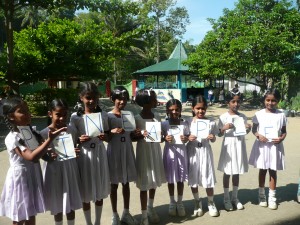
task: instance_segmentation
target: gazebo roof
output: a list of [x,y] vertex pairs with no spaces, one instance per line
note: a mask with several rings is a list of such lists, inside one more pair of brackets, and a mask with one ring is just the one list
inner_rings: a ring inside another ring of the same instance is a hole
[[182,62],[187,59],[187,55],[183,45],[180,41],[176,46],[169,58],[169,59],[165,60],[161,62],[147,67],[137,71],[132,74],[137,75],[143,74],[146,75],[167,75],[178,74],[178,72],[182,72],[183,73],[188,71],[188,66],[183,65]]

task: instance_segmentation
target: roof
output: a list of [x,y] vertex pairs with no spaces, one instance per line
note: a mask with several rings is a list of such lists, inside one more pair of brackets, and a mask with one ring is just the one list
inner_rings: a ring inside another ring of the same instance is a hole
[[152,75],[161,75],[165,74],[167,75],[178,74],[178,72],[184,72],[189,70],[188,66],[183,65],[182,62],[187,59],[187,55],[183,45],[180,41],[174,49],[172,53],[168,59],[156,64],[147,67],[137,71],[132,74],[139,75],[139,74]]

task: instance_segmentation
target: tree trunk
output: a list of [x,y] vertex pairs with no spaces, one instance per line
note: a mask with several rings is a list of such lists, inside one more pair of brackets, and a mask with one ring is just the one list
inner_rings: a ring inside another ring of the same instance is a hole
[[159,17],[157,15],[157,29],[156,40],[157,50],[157,54],[156,63],[159,63],[160,61],[160,39],[159,35],[160,25]]

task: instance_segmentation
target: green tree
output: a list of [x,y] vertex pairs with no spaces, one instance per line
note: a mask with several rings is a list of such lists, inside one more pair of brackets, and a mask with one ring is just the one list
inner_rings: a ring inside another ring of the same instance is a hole
[[224,75],[236,80],[246,77],[255,79],[257,84],[264,90],[270,83],[275,84],[280,84],[282,77],[295,73],[292,63],[296,53],[300,51],[300,44],[299,40],[300,30],[300,15],[290,1],[284,0],[280,1],[270,0],[240,0],[236,5],[235,9],[232,10],[224,9],[224,15],[217,20],[210,19],[213,28],[199,45],[195,53],[191,54],[187,62],[190,68],[198,73],[200,77],[204,79],[217,78]]

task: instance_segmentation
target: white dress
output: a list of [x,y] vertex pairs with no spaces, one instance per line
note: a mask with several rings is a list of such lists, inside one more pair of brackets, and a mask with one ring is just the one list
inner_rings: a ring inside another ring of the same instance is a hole
[[[211,146],[208,140],[202,138],[200,143],[199,140],[191,141],[187,143],[188,167],[188,185],[195,188],[198,186],[201,186],[205,188],[213,188],[216,182],[216,178],[215,174],[213,154]],[[218,134],[216,124],[214,121],[210,121],[210,134]],[[193,117],[189,120],[190,128],[193,121]]]
[[[241,174],[248,172],[248,159],[246,149],[245,136],[234,136],[234,129],[229,129],[225,131],[218,165],[218,170],[223,172],[228,175]],[[228,123],[232,123],[233,117],[242,117],[246,125],[247,121],[247,117],[241,113],[238,115],[231,115],[227,112],[220,116],[219,121],[218,128],[221,129],[224,125]]]
[[20,138],[19,133],[15,132],[11,132],[6,136],[5,141],[6,146],[9,156],[10,166],[8,170],[6,178],[1,196],[0,203],[0,216],[4,216],[8,217],[13,221],[17,221],[28,220],[32,216],[36,216],[38,213],[45,212],[45,207],[43,194],[42,181],[42,174],[40,165],[39,161],[35,162],[28,161],[26,160],[15,152],[15,148],[19,147],[22,152],[27,148],[19,143]]
[[[92,137],[90,140],[79,145],[80,150],[80,154],[78,158],[78,164],[82,187],[81,186],[82,194],[82,202],[88,203],[91,201],[95,202],[105,198],[110,194],[110,179],[106,148],[101,140],[97,137]],[[83,118],[77,115],[77,113],[73,113],[71,117],[70,125],[77,129],[77,135],[80,136],[86,133]],[[108,117],[106,112],[101,112],[103,126],[105,131],[109,130],[108,125]]]
[[[71,212],[71,210],[76,210],[82,208],[82,204],[80,188],[80,179],[78,167],[76,158],[71,159],[58,161],[58,159],[53,161],[45,162],[43,166],[44,190],[44,196],[45,200],[46,210],[50,210],[51,215],[55,215],[59,213],[63,213],[65,215]],[[66,132],[71,134],[75,143],[77,139],[76,132],[69,125]],[[44,139],[47,139],[49,130],[48,127],[41,131],[41,134]],[[53,143],[49,147],[53,148]]]
[[[108,144],[107,149],[108,161],[109,165],[110,177],[111,183],[114,184],[131,182],[136,181],[137,175],[135,163],[135,157],[132,143],[129,131],[126,131],[122,134],[111,134],[112,138]],[[122,128],[122,118],[116,117],[112,112],[108,112],[108,122],[110,129],[118,128]]]
[[[142,191],[146,191],[150,189],[154,189],[160,186],[166,182],[163,163],[162,158],[162,153],[160,143],[153,143],[147,142],[143,139],[139,139],[137,143],[136,150],[136,158],[137,176],[137,180],[136,184],[138,188]],[[158,122],[160,121],[159,117],[155,114],[155,118],[153,120],[149,119],[143,119],[139,114],[135,116],[136,123],[136,127],[142,130],[145,130],[145,126],[146,122]]]
[[[187,181],[188,176],[187,165],[187,154],[186,145],[184,144],[173,144],[166,141],[165,142],[165,143],[163,155],[163,160],[166,177],[168,183],[174,183]],[[170,125],[168,120],[163,122],[162,123],[162,131],[165,136],[168,135],[168,130],[170,129]],[[186,136],[190,135],[189,134],[189,129],[188,122],[186,121],[180,121],[180,125],[184,125],[184,130],[183,134]]]
[[[249,164],[254,166],[256,168],[262,169],[283,170],[285,169],[284,156],[285,156],[283,144],[282,142],[278,144],[274,144],[271,142],[263,143],[256,139],[253,145],[249,160]],[[284,114],[278,110],[274,113],[267,113],[264,108],[256,113],[252,120],[253,124],[259,124],[258,131],[261,134],[265,136],[265,129],[273,126],[277,131],[279,136],[281,134],[281,130],[283,126],[286,126],[287,121]]]

